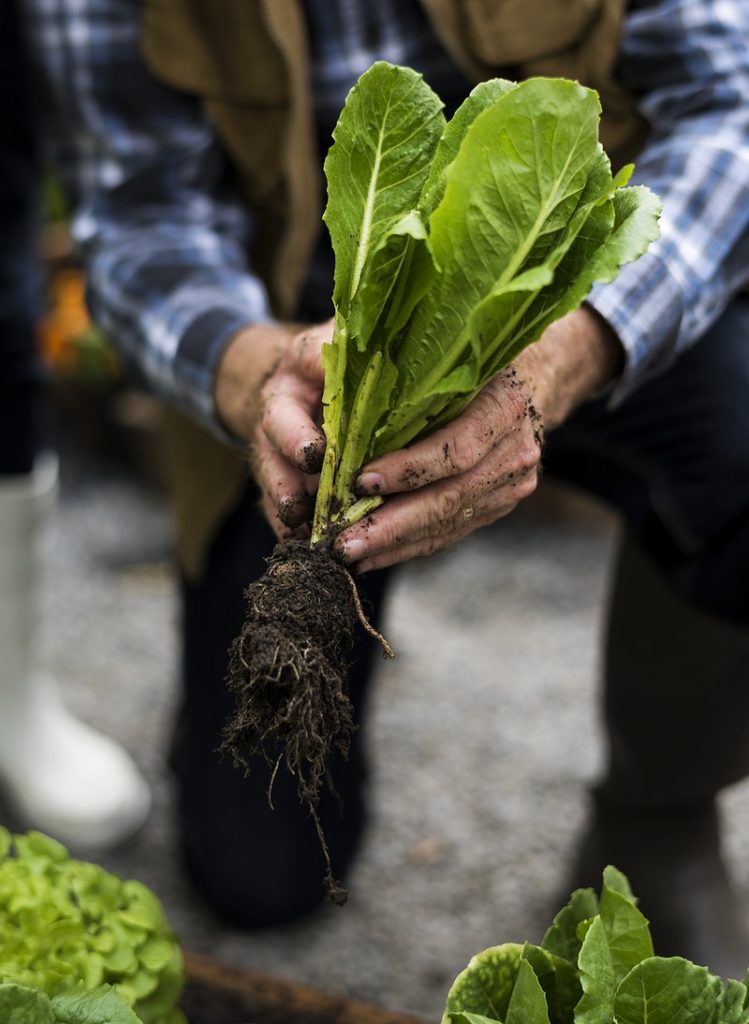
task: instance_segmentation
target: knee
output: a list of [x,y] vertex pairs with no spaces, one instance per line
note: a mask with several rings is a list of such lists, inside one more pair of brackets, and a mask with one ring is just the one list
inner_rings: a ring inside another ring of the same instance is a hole
[[324,870],[319,852],[309,845],[295,845],[285,849],[270,849],[267,844],[259,843],[252,849],[198,849],[186,847],[184,853],[186,867],[193,885],[214,912],[226,923],[238,928],[256,928],[289,923],[310,913],[324,901]]
[[[278,800],[273,811],[268,805],[265,788],[255,787],[237,772],[224,789],[212,788],[212,799],[197,799],[195,790],[184,792],[179,804],[182,858],[191,882],[210,906],[226,923],[244,928],[284,924],[310,913],[325,900],[326,863],[315,825],[297,797],[294,780],[279,780]],[[358,851],[365,825],[365,807],[362,792],[353,789],[344,795],[342,807],[329,792],[323,792],[318,809],[335,879],[345,879]]]

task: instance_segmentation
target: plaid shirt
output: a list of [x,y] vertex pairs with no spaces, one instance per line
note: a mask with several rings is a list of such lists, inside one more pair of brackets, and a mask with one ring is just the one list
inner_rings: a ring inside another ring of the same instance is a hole
[[[247,261],[246,250],[253,220],[230,187],[221,148],[197,102],[154,81],[138,55],[138,0],[26,0],[32,42],[47,74],[54,103],[56,156],[77,207],[72,232],[88,271],[90,305],[96,319],[140,369],[155,391],[217,429],[211,393],[217,361],[229,338],[243,325],[272,319],[267,296]],[[626,372],[614,394],[614,401],[670,364],[676,354],[701,336],[749,276],[749,1],[735,0],[634,0],[624,25],[620,76],[635,92],[653,131],[638,162],[635,180],[647,184],[663,198],[662,237],[641,260],[624,268],[615,282],[595,288],[588,300],[615,328],[627,352]],[[462,98],[470,88],[437,41],[417,0],[306,0],[311,50],[311,85],[320,131],[329,132],[351,85],[372,62],[380,58],[415,67],[446,100]]]

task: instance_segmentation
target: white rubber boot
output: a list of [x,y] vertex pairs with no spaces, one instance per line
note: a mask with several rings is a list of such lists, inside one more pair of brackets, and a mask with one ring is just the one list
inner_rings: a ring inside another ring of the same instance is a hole
[[65,707],[55,680],[34,669],[36,547],[39,529],[56,492],[57,458],[49,454],[40,459],[32,475],[0,478],[0,784],[29,828],[40,829],[74,848],[97,850],[112,846],[128,837],[143,824],[151,808],[150,788],[129,756],[120,746],[75,718]]

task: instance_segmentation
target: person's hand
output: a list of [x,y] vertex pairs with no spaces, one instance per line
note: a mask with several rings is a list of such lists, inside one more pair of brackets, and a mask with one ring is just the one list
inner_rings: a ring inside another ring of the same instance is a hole
[[259,398],[259,413],[253,425],[251,440],[251,456],[254,474],[261,491],[261,503],[266,516],[279,539],[307,536],[307,521],[311,512],[325,448],[325,437],[319,425],[322,412],[321,402],[323,385],[322,345],[332,340],[333,320],[294,333],[287,341],[280,359],[263,384]]
[[309,494],[314,492],[325,446],[324,436],[319,427],[323,380],[321,345],[332,339],[332,320],[324,324],[303,329],[293,324],[261,324],[249,326],[238,332],[228,345],[218,365],[214,390],[214,401],[218,417],[227,431],[236,438],[248,442],[253,472],[261,491],[261,503],[269,522],[279,538],[307,535],[306,521],[310,508]]
[[345,530],[335,543],[339,553],[363,572],[435,552],[512,511],[519,502],[536,490],[544,431],[559,425],[578,405],[599,393],[619,375],[623,359],[622,346],[607,323],[585,306],[552,325],[538,342],[526,349],[511,366],[489,382],[456,420],[408,448],[382,457],[365,466],[358,480],[359,493],[387,495],[386,503],[365,520]]
[[213,394],[216,415],[226,431],[238,440],[250,443],[261,411],[261,390],[264,382],[280,362],[299,327],[285,324],[270,323],[249,325],[237,332],[227,345],[217,365]]

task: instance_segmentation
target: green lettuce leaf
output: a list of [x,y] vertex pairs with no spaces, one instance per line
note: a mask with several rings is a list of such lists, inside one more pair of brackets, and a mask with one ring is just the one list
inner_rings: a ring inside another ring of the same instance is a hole
[[616,993],[614,1011],[618,1024],[716,1024],[716,1005],[722,990],[721,981],[704,968],[678,957],[666,958],[654,957],[640,962],[623,980]]
[[523,948],[523,959],[529,962],[544,992],[551,1024],[572,1024],[574,1009],[580,998],[582,991],[578,972],[574,964],[556,955],[541,947],[526,943]]
[[746,1011],[745,1006],[747,995],[747,987],[741,982],[733,980],[728,980],[723,991],[718,999],[716,1019],[716,1024],[745,1024],[749,1015]]
[[478,84],[458,108],[445,128],[434,155],[420,201],[420,208],[427,216],[433,212],[443,196],[446,182],[446,171],[457,155],[466,132],[478,115],[491,106],[506,92],[517,87],[516,83],[501,79],[492,79]]
[[425,223],[418,210],[411,210],[393,224],[379,240],[364,268],[357,295],[352,304],[347,327],[353,342],[359,351],[366,351],[373,333],[377,332],[378,348],[389,350],[389,343],[407,323],[416,305],[427,291],[436,273],[436,269]]
[[140,1024],[140,1019],[132,1009],[113,988],[105,986],[89,993],[81,987],[62,993],[51,1000],[51,1005],[55,1015],[56,1024]]
[[609,1024],[613,1021],[614,999],[616,990],[615,973],[608,941],[603,923],[600,917],[596,916],[588,928],[580,950],[578,962],[583,994],[576,1008],[574,1018],[576,1024]]
[[81,985],[51,998],[43,991],[19,984],[7,982],[0,984],[0,1020],[5,1024],[141,1024],[140,1019],[112,987],[102,987],[94,991],[86,991]]
[[579,936],[579,926],[596,915],[598,910],[598,898],[592,888],[574,890],[566,907],[559,911],[543,938],[542,946],[557,956],[565,959],[573,964],[577,963],[583,939]]
[[342,317],[347,317],[368,258],[394,223],[416,206],[444,125],[441,102],[418,74],[412,70],[378,62],[365,73],[351,91],[333,134],[334,142],[324,163],[327,180],[339,183],[334,202],[329,202],[324,215],[335,253],[335,279],[334,302]]
[[504,1024],[523,954],[523,945],[508,943],[500,946],[492,947],[473,957],[466,968],[456,979],[448,994],[442,1024],[449,1024],[453,1013],[470,1013],[482,1015],[492,1021],[500,1021]]
[[626,877],[610,865],[605,869],[603,878],[604,882],[599,903],[599,913],[608,944],[615,983],[618,984],[631,969],[645,959],[653,957],[654,951],[647,920],[637,908]]
[[0,1020],[5,1024],[56,1024],[56,1018],[48,998],[43,992],[15,983],[0,983]]
[[580,986],[574,966],[537,946],[510,944],[489,948],[473,958],[465,970],[458,976],[447,997],[443,1023],[450,1021],[460,1024],[482,1024],[485,1020],[502,1024],[572,1024],[574,1007],[580,996]]
[[527,960],[522,960],[518,966],[517,976],[513,988],[506,1016],[505,1024],[550,1024],[546,997],[533,969]]
[[[387,350],[394,334],[401,329],[436,273],[426,227],[416,208],[444,127],[443,104],[415,71],[378,61],[360,79],[350,93],[333,134],[334,142],[324,164],[329,186],[329,200],[324,214],[335,256],[335,335],[333,344],[324,351],[326,462],[325,476],[340,472],[338,511],[354,502],[353,475],[365,459],[370,436],[389,405],[396,378]],[[369,348],[373,335],[378,341],[375,366],[370,365]],[[326,507],[326,525],[331,510]]]

